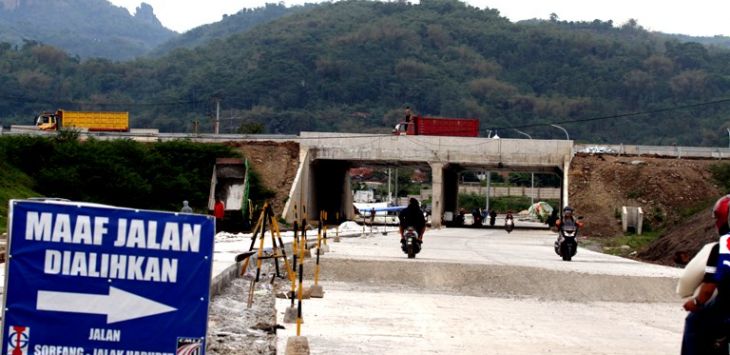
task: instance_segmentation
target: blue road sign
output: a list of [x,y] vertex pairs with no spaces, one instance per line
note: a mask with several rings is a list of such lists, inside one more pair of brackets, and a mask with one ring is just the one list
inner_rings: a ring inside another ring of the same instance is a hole
[[135,355],[204,354],[212,267],[214,221],[210,216],[138,210],[80,203],[14,200],[10,202],[8,260],[6,264],[5,305],[3,313],[2,354]]

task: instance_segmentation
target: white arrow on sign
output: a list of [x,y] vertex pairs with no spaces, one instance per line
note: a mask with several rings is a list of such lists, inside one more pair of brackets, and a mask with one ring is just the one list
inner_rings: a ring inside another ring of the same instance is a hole
[[83,313],[107,315],[107,324],[109,324],[173,311],[177,309],[111,286],[108,295],[46,291],[38,290],[37,310]]

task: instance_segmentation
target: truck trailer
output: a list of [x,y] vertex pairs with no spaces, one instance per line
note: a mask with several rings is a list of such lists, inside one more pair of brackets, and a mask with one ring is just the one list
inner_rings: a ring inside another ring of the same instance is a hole
[[37,116],[35,124],[40,130],[58,130],[66,128],[93,131],[104,131],[129,132],[129,112],[95,112],[59,110],[55,112],[45,112]]
[[397,125],[393,131],[394,135],[417,135],[446,136],[475,137],[479,136],[479,120],[474,118],[447,118],[435,117],[413,116],[410,122],[402,122]]

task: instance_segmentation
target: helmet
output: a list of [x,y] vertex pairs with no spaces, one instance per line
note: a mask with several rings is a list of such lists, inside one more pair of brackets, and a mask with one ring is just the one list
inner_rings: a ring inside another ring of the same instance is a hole
[[730,216],[730,195],[726,195],[717,200],[713,208],[713,217],[715,221],[717,231],[721,234],[727,234],[730,230],[729,220]]
[[417,199],[415,198],[410,198],[409,201],[409,205],[416,206],[414,207],[419,207],[420,204],[419,203]]
[[573,212],[573,208],[569,206],[565,206],[563,209],[563,213],[568,213],[572,214]]

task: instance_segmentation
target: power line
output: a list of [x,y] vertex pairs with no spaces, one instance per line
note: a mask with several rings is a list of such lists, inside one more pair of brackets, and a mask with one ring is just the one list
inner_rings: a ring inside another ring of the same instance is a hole
[[652,110],[634,112],[628,113],[594,117],[581,119],[567,120],[547,122],[513,126],[494,127],[488,128],[494,130],[499,130],[527,128],[536,127],[549,126],[552,124],[575,123],[613,119],[666,112],[713,105],[721,104],[730,102],[730,98],[725,98],[716,100],[690,104],[668,107]]

